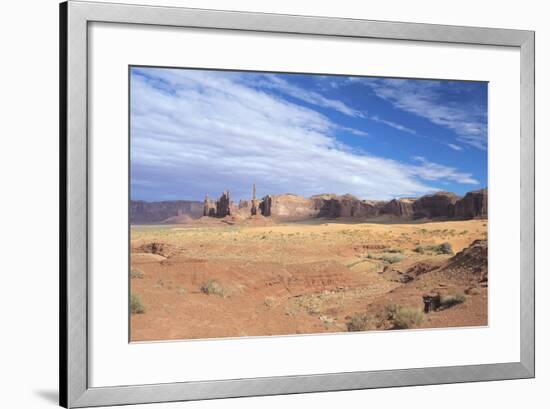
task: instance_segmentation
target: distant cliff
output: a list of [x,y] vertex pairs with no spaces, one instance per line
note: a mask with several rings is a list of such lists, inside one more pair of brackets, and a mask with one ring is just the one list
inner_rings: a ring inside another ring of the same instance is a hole
[[178,216],[187,217],[192,219],[202,217],[203,207],[203,202],[193,201],[177,200],[179,201],[165,201],[157,202],[135,201],[130,202],[129,218],[131,224],[147,224],[168,222]]
[[154,202],[132,201],[130,209],[130,224],[164,223],[179,223],[204,216],[209,217],[220,217],[232,216],[247,217],[252,216],[253,202],[257,204],[257,214],[280,220],[304,220],[312,218],[336,218],[343,217],[370,218],[387,215],[404,220],[429,219],[458,219],[487,218],[488,200],[487,188],[467,193],[464,197],[448,192],[439,192],[417,198],[405,198],[382,201],[362,200],[352,195],[319,194],[308,198],[293,194],[267,195],[260,199],[249,201],[242,199],[237,204],[230,200],[229,192],[224,192],[217,201],[206,198],[204,202],[192,201],[174,201]]
[[297,220],[318,217],[334,218],[343,217],[351,217],[370,218],[385,215],[391,215],[404,219],[434,219],[438,218],[453,219],[487,218],[487,189],[467,193],[464,197],[448,192],[441,192],[416,198],[395,199],[388,201],[375,201],[361,200],[351,195],[341,195],[326,194],[313,196],[308,198],[290,194],[265,196],[260,202],[261,214],[281,219],[293,219]]

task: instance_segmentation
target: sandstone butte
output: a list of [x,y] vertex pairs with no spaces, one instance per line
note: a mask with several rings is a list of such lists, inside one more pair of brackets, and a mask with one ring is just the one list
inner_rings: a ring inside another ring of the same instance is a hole
[[318,218],[359,218],[367,220],[384,218],[397,221],[428,219],[460,220],[477,219],[486,219],[488,210],[488,193],[486,188],[469,192],[462,197],[450,192],[439,192],[417,198],[400,198],[387,201],[373,200],[362,200],[352,195],[320,194],[308,198],[290,193],[265,196],[256,200],[254,186],[251,200],[241,200],[237,203],[231,200],[229,191],[224,192],[217,200],[210,200],[207,196],[203,202],[182,200],[156,202],[130,201],[130,224],[170,223],[171,224],[186,223],[202,217],[209,218],[232,218],[264,217],[279,221],[297,221]]

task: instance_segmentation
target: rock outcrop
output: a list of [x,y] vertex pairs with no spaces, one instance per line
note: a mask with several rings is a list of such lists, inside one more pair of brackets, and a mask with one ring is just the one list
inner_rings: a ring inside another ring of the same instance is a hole
[[341,217],[372,217],[378,215],[379,211],[379,208],[371,203],[359,199],[352,195],[348,194],[341,196],[324,194],[326,195],[320,195],[312,196],[311,199],[314,203],[315,210],[318,210],[317,216],[320,217],[334,218]]
[[398,217],[409,218],[413,217],[414,211],[413,206],[414,200],[410,199],[393,199],[385,204],[380,211],[381,214],[390,214]]
[[319,213],[315,207],[315,203],[313,200],[300,196],[292,194],[284,194],[280,195],[269,195],[263,198],[259,207],[262,215],[267,217],[268,216],[289,220],[299,220],[317,217]]
[[487,189],[481,189],[481,190],[469,192],[461,199],[456,202],[454,217],[462,219],[481,218],[487,218],[488,206],[488,196]]
[[488,249],[487,240],[475,240],[472,244],[461,251],[451,258],[445,265],[440,268],[440,271],[445,273],[455,278],[475,281],[480,282],[486,282],[488,279]]
[[414,201],[413,208],[414,212],[412,216],[416,219],[423,218],[453,218],[455,213],[455,204],[461,198],[453,193],[445,192],[438,192],[432,195],[426,195],[421,197]]
[[243,218],[254,216],[272,217],[280,220],[295,221],[313,218],[338,218],[343,217],[370,218],[382,215],[389,215],[406,220],[421,219],[460,219],[487,218],[488,198],[487,189],[469,192],[462,198],[453,193],[441,192],[416,198],[404,198],[387,201],[374,201],[362,200],[350,194],[341,195],[329,194],[315,195],[309,198],[293,194],[267,195],[260,199],[256,199],[256,191],[253,185],[252,200],[241,199],[238,203],[231,202],[229,191],[223,192],[218,200],[209,200],[207,195],[203,203],[190,201],[174,201],[150,203],[139,201],[131,201],[130,223],[158,223],[167,220],[189,220],[185,217],[179,219],[175,216],[188,216],[193,219],[202,216],[222,218],[233,215]]
[[229,191],[227,191],[223,193],[222,194],[216,203],[216,212],[215,216],[220,218],[225,217],[231,215],[231,209],[232,205]]

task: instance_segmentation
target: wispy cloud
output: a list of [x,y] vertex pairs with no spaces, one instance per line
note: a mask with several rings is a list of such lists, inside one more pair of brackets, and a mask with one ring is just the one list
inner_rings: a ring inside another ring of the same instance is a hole
[[464,104],[457,104],[450,101],[447,94],[442,92],[441,81],[413,81],[398,79],[362,78],[359,82],[370,87],[377,96],[392,103],[395,107],[427,119],[435,124],[452,130],[456,133],[458,141],[472,146],[479,149],[486,149],[487,143],[487,125],[486,110],[479,106]]
[[397,123],[392,121],[386,120],[381,118],[376,115],[373,115],[368,118],[376,122],[382,123],[386,125],[407,133],[416,134],[416,131],[403,125]]
[[363,131],[353,128],[347,127],[341,127],[341,129],[352,134],[356,136],[364,137],[368,137],[370,133]]
[[421,156],[417,156],[413,158],[421,164],[411,172],[426,180],[441,180],[439,179],[449,180],[464,184],[478,185],[480,182],[473,178],[471,174],[457,171],[455,168],[446,166],[431,162]]
[[463,151],[463,148],[455,144],[449,143],[448,142],[447,146],[456,151]]
[[340,100],[332,99],[328,98],[317,92],[305,89],[301,87],[294,85],[283,79],[279,76],[274,74],[266,74],[262,76],[264,80],[260,83],[265,87],[277,90],[295,98],[310,104],[335,110],[345,115],[353,117],[361,118],[365,117],[365,113],[359,110],[352,108]]
[[230,188],[235,198],[250,197],[249,187],[254,182],[258,183],[259,194],[292,192],[308,196],[324,192],[351,193],[363,198],[387,199],[392,197],[425,194],[439,189],[432,183],[452,181],[468,184],[478,183],[469,174],[460,172],[453,168],[417,158],[416,163],[405,163],[355,150],[341,143],[334,135],[343,130],[359,136],[366,136],[365,132],[336,123],[314,109],[290,101],[268,90],[252,86],[241,75],[234,73],[168,69],[137,69],[132,76],[131,147],[132,191],[133,197],[158,200],[177,197],[200,200],[206,192],[213,195]]
[[[384,119],[377,115],[370,115],[365,111],[357,110],[350,107],[341,101],[328,98],[317,92],[305,89],[301,87],[294,85],[274,74],[269,74],[261,76],[268,81],[261,81],[262,85],[279,91],[310,104],[326,108],[332,109],[350,117],[361,118],[366,118],[404,132],[416,134],[416,131],[396,122]],[[318,84],[321,88],[328,89],[336,89],[342,86],[342,79],[332,79],[324,75]],[[350,128],[344,129],[358,136],[366,136],[367,132]]]

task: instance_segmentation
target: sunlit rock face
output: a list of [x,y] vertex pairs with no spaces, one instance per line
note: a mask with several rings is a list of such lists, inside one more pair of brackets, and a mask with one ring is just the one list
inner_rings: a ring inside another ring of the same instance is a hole
[[193,219],[203,216],[222,218],[229,216],[237,216],[243,218],[254,216],[262,216],[282,220],[304,220],[312,218],[372,218],[383,215],[407,220],[422,219],[462,219],[487,218],[488,196],[486,189],[469,192],[463,197],[449,192],[441,192],[416,198],[403,198],[386,201],[378,201],[362,200],[352,195],[320,194],[308,198],[290,193],[275,195],[267,195],[259,199],[240,199],[238,203],[231,200],[229,191],[223,192],[217,200],[211,200],[206,197],[203,203],[191,201],[176,201],[154,202],[132,201],[130,208],[130,222],[134,224],[145,223],[157,223],[183,216]]
[[461,199],[456,202],[455,207],[455,212],[454,216],[461,219],[482,218],[487,218],[488,212],[488,194],[487,189],[481,189],[481,190],[469,192]]

